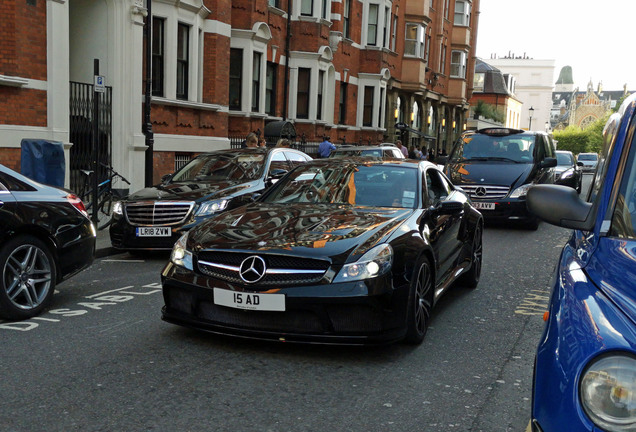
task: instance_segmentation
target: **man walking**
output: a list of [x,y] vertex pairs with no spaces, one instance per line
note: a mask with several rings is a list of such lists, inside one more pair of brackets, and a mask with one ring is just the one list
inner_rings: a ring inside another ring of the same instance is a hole
[[401,140],[397,140],[396,144],[398,148],[401,151],[405,158],[408,158],[408,150],[404,145],[403,147],[402,142]]
[[318,151],[318,156],[321,158],[326,158],[330,156],[331,151],[336,149],[335,145],[329,141],[330,137],[328,136],[324,136],[324,141],[319,144]]

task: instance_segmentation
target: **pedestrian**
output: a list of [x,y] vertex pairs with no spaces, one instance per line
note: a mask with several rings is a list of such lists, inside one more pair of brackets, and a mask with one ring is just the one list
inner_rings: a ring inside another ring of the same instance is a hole
[[420,157],[421,160],[427,160],[428,154],[427,150],[425,146],[422,146],[420,153],[421,156]]
[[241,147],[244,148],[249,148],[258,147],[258,138],[256,134],[252,132],[247,135],[247,136]]
[[417,156],[417,155],[415,146],[412,143],[408,150],[408,158],[413,159],[419,158]]
[[266,146],[266,141],[264,137],[259,140],[259,147],[265,148]]
[[331,137],[327,136],[324,136],[324,140],[319,145],[318,152],[318,156],[322,158],[326,158],[330,156],[331,151],[336,149],[335,145],[329,141]]
[[405,146],[402,145],[402,141],[401,140],[397,140],[396,143],[396,145],[400,150],[403,154],[405,158],[408,158],[408,151]]
[[290,143],[288,139],[284,138],[280,138],[277,143],[276,146],[277,147],[289,148],[290,147]]

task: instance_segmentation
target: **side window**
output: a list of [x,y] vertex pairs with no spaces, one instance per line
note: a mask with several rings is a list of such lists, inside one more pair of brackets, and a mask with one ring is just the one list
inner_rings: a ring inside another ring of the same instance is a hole
[[546,157],[552,157],[552,158],[556,157],[555,154],[555,148],[553,140],[551,137],[547,136],[548,137],[545,137],[547,147],[546,148]]
[[8,193],[8,189],[3,183],[2,179],[0,177],[0,194],[5,192]]
[[282,169],[287,171],[290,169],[289,164],[283,152],[278,151],[273,153],[270,161],[270,165],[268,173],[268,176],[270,176],[273,170],[278,170]]
[[623,174],[614,210],[612,216],[611,228],[609,234],[621,238],[636,239],[636,147],[633,139]]
[[431,168],[427,170],[425,175],[426,187],[426,194],[425,201],[427,201],[429,205],[435,206],[449,195],[451,190],[449,185],[436,169]]
[[543,160],[546,156],[545,142],[542,136],[538,135],[537,135],[535,139],[536,145],[536,158],[535,160],[539,162]]
[[290,162],[292,167],[295,167],[302,163],[307,162],[307,158],[302,155],[298,153],[286,151],[284,153],[286,157]]

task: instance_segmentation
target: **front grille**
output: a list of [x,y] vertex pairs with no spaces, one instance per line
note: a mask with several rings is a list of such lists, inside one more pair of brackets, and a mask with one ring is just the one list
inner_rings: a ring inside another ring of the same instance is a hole
[[182,224],[185,221],[194,205],[194,202],[164,202],[160,201],[154,202],[144,202],[130,203],[126,204],[124,209],[127,220],[131,225],[150,226],[162,226]]
[[239,273],[241,263],[250,256],[257,255],[264,259],[267,271],[264,277],[256,283],[248,286],[252,286],[256,289],[265,286],[278,286],[305,285],[319,282],[331,264],[327,260],[269,254],[242,253],[207,251],[199,253],[197,258],[199,271],[206,275],[232,283],[245,284]]
[[[471,199],[476,200],[492,200],[505,198],[509,194],[510,188],[506,186],[488,185],[461,185],[461,188],[468,193]],[[477,194],[478,189],[485,191],[485,194]]]

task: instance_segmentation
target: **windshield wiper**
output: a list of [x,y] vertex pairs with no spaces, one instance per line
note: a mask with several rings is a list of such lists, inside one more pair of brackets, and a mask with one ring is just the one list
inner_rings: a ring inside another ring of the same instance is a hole
[[523,163],[522,161],[518,161],[510,158],[504,157],[488,156],[490,157],[473,157],[468,159],[464,159],[464,160],[471,161],[490,161],[492,160],[497,161],[507,161],[515,163]]

